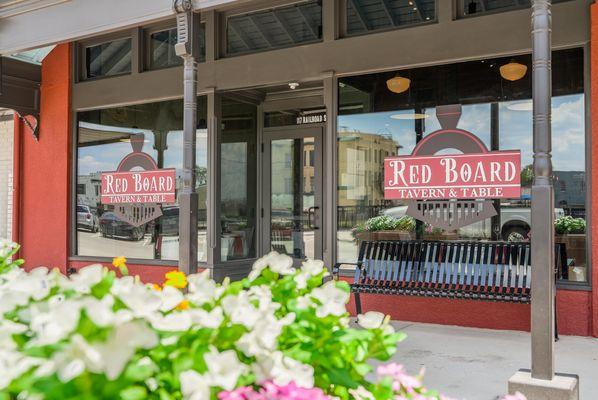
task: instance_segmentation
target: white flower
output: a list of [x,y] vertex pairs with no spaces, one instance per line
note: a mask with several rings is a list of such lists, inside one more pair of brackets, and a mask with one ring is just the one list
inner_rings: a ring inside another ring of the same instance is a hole
[[91,297],[85,298],[82,303],[87,315],[93,323],[99,327],[106,327],[115,323],[116,321],[121,319],[113,312],[114,298],[110,295],[106,295],[101,300]]
[[247,292],[250,300],[258,300],[258,308],[261,312],[268,313],[272,313],[280,308],[282,306],[278,303],[272,301],[272,294],[269,286],[265,285],[251,287]]
[[61,382],[67,382],[77,377],[87,369],[91,372],[98,373],[102,371],[103,365],[103,360],[101,355],[98,350],[91,345],[79,334],[76,334],[71,337],[67,346],[61,351],[53,355],[52,360],[52,364],[45,365],[43,374],[51,373],[53,369],[57,373],[58,377]]
[[376,329],[381,327],[385,319],[385,314],[375,311],[370,311],[363,314],[358,314],[357,321],[360,326],[366,329]]
[[251,303],[247,292],[242,292],[237,295],[229,295],[223,298],[222,303],[222,307],[224,311],[230,318],[233,323],[243,325],[251,329],[262,315]]
[[166,315],[158,314],[151,317],[150,320],[153,328],[159,331],[178,332],[186,331],[190,329],[192,325],[192,319],[190,313],[186,311],[181,311],[179,312],[174,312]]
[[179,376],[183,398],[187,400],[210,400],[210,386],[206,377],[193,370],[188,370],[181,373]]
[[311,299],[308,295],[304,295],[306,296],[301,296],[297,297],[297,308],[302,310],[305,309],[309,308],[313,303]]
[[375,400],[374,395],[362,386],[360,386],[356,389],[349,389],[349,393],[352,395],[355,400]]
[[35,334],[35,338],[31,341],[36,345],[42,345],[53,344],[67,337],[78,325],[82,303],[73,300],[53,301],[51,298],[48,302],[35,304],[30,307],[31,319],[30,324],[30,328]]
[[[162,306],[162,297],[159,293],[141,284],[136,283],[130,280],[126,280],[125,282],[121,282],[117,285],[113,285],[111,291],[116,296],[131,310],[136,317],[146,317],[148,318],[154,315]],[[115,283],[119,281],[118,279]]]
[[158,337],[156,333],[148,327],[147,323],[140,321],[131,321],[118,326],[113,330],[105,343],[94,346],[101,355],[103,362],[103,370],[107,378],[111,380],[116,379],[122,372],[124,368],[138,348],[145,349],[150,349],[158,345]]
[[320,260],[307,259],[307,260],[302,263],[302,269],[301,267],[302,272],[304,272],[309,276],[315,276],[320,274],[324,269],[324,262]]
[[10,384],[13,380],[18,378],[23,374],[27,372],[32,368],[42,363],[42,360],[26,356],[19,352],[13,349],[0,348],[0,392]]
[[276,349],[278,337],[281,334],[283,326],[288,325],[294,321],[295,317],[295,313],[289,313],[285,318],[278,320],[273,316],[269,315],[267,317],[260,319],[252,330],[244,334],[236,343],[239,349],[247,356],[254,356],[267,354]]
[[336,287],[335,281],[329,281],[321,287],[317,288],[312,291],[311,296],[320,301],[321,305],[317,306],[316,315],[321,318],[328,315],[341,316],[346,313],[346,304],[349,300],[350,294]]
[[209,353],[204,354],[204,359],[208,368],[209,383],[213,386],[217,386],[229,391],[234,389],[240,376],[248,372],[248,367],[240,362],[235,351],[233,350],[227,350],[219,353],[216,348],[212,347]]
[[280,254],[277,252],[273,251],[253,263],[252,270],[248,277],[250,281],[255,280],[265,268],[269,267],[271,271],[283,275],[289,275],[295,272],[293,265],[293,259],[286,255]]
[[258,382],[269,380],[280,386],[284,386],[292,381],[299,387],[312,388],[314,384],[314,369],[309,365],[303,364],[289,357],[284,356],[281,351],[276,351],[270,354],[257,357],[257,362],[252,365],[253,371]]
[[209,278],[209,271],[207,270],[200,273],[187,276],[188,288],[188,293],[187,297],[189,301],[198,306],[199,306],[212,301],[220,296],[224,290],[222,287],[218,288],[216,282]]
[[18,246],[18,244],[8,240],[4,239],[0,239],[0,259],[4,259],[8,257],[8,254]]
[[184,296],[182,292],[176,288],[171,286],[165,286],[162,291],[158,292],[160,295],[162,303],[161,302],[160,311],[166,312],[173,309],[180,303],[184,300]]
[[218,328],[221,324],[224,318],[222,308],[217,307],[209,312],[202,309],[190,309],[188,312],[191,318],[193,323],[206,328],[214,329]]
[[100,264],[94,264],[89,266],[84,267],[78,270],[78,272],[70,276],[70,287],[76,291],[82,293],[90,293],[90,288],[98,283],[103,279],[104,273],[104,267]]

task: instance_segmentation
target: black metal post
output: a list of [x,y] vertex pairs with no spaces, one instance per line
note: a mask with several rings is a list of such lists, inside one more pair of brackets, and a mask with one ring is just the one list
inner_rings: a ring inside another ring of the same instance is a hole
[[554,262],[554,199],[551,178],[552,173],[551,150],[551,104],[552,88],[551,65],[551,0],[534,0],[532,4],[532,55],[533,75],[532,79],[533,107],[533,162],[534,178],[532,186],[531,218],[532,222],[532,259],[532,303],[531,308],[532,378],[550,380],[554,379],[554,313],[555,285]]
[[184,59],[184,81],[183,160],[182,185],[179,196],[179,269],[187,274],[197,272],[197,250],[198,246],[197,233],[198,197],[195,186],[197,104],[197,67],[199,56],[199,37],[200,23],[199,14],[193,12],[193,5],[191,0],[174,0],[173,6],[176,14],[177,30],[178,38],[175,47],[176,54]]

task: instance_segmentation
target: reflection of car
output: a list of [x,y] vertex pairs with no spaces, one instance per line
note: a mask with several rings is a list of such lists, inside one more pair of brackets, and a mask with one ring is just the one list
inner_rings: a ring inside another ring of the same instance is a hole
[[89,206],[85,205],[77,205],[77,227],[86,229],[92,232],[97,232],[99,227],[99,223],[98,218],[94,211]]
[[[501,236],[504,241],[521,241],[527,239],[530,231],[531,223],[531,208],[523,206],[502,206],[500,211],[501,231]],[[464,227],[458,231],[468,236],[483,236],[485,232],[489,232],[489,222],[485,221],[481,221]],[[406,215],[407,206],[399,206],[380,211],[382,215],[387,215],[392,217],[399,218]],[[564,210],[561,208],[554,208],[555,219],[564,216]]]
[[163,207],[162,212],[162,216],[160,220],[161,228],[159,234],[166,236],[177,236],[179,232],[179,208],[173,206],[171,207]]
[[112,212],[106,212],[101,216],[99,220],[100,231],[103,237],[117,237],[135,240],[140,240],[144,237],[145,229],[145,225],[136,227],[120,219]]

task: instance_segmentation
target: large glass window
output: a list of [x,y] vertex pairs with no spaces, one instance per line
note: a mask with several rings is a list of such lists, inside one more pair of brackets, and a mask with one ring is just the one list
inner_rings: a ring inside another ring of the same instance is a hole
[[[462,18],[463,17],[475,16],[508,11],[527,8],[531,8],[531,0],[519,0],[515,1],[511,0],[458,0],[458,17]],[[558,3],[572,0],[552,0],[552,3]]]
[[[76,217],[77,239],[77,255],[84,256],[114,257],[120,255],[137,259],[178,260],[179,224],[178,188],[180,188],[183,151],[183,108],[182,99],[162,102],[89,111],[78,113],[77,156],[77,204]],[[132,151],[131,137],[143,133],[144,141],[142,151],[150,155],[160,168],[176,168],[177,201],[172,204],[161,204],[161,217],[139,225],[133,225],[118,215],[113,206],[100,204],[101,172],[116,171],[121,160]],[[196,133],[197,146],[196,183],[199,196],[198,225],[198,260],[206,261],[206,195],[207,155],[206,102],[204,97],[198,99],[198,127]]]
[[93,78],[117,75],[131,73],[131,62],[132,58],[131,53],[131,38],[124,38],[88,47],[85,48],[86,72],[85,78]]
[[395,29],[418,24],[436,21],[436,0],[386,0],[382,1],[376,0],[346,0],[346,32],[349,36],[384,30]]
[[[532,140],[531,58],[528,54],[514,57],[489,59],[455,64],[344,78],[339,81],[338,151],[338,257],[340,262],[356,262],[359,242],[373,235],[365,225],[370,218],[380,215],[400,218],[406,215],[407,202],[385,200],[383,188],[383,157],[410,154],[418,141],[440,128],[436,113],[436,106],[460,103],[463,111],[457,127],[474,133],[491,150],[521,150],[521,198],[495,201],[496,216],[454,231],[442,231],[420,222],[402,227],[401,237],[417,239],[527,241],[533,234],[530,209],[532,174]],[[587,282],[586,193],[584,59],[583,49],[577,48],[553,52],[553,120],[553,179],[555,190],[556,241],[564,245],[567,260],[560,270],[561,279]],[[398,92],[389,90],[388,81],[393,78],[404,85]],[[454,149],[446,149],[446,153],[455,153]]]
[[291,46],[322,40],[322,8],[321,1],[305,1],[289,6],[281,7],[240,15],[231,16],[227,19],[226,46],[228,56]]
[[239,102],[225,98],[222,102],[222,116],[223,120],[220,150],[221,167],[220,188],[221,201],[220,206],[221,238],[221,261],[251,258],[255,257],[257,186],[257,109],[255,105]]

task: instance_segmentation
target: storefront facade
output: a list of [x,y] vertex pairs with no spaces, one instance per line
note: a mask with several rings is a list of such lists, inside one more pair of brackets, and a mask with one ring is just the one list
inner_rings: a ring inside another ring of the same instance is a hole
[[[200,60],[198,68],[195,187],[198,194],[197,225],[198,269],[210,269],[216,278],[245,276],[253,260],[273,249],[298,258],[322,258],[330,266],[340,263],[343,276],[350,280],[367,220],[380,215],[398,218],[405,216],[407,202],[384,198],[383,158],[411,154],[416,144],[440,127],[436,106],[461,105],[458,127],[471,132],[490,150],[521,150],[521,197],[493,201],[497,214],[456,230],[444,230],[420,223],[402,233],[411,239],[440,240],[526,241],[533,237],[530,208],[532,171],[531,52],[529,2],[464,0],[376,1],[361,0],[307,1],[234,2],[201,9]],[[161,206],[161,216],[136,226],[119,219],[116,208],[100,202],[101,173],[117,170],[122,159],[132,152],[133,137],[142,137],[143,151],[153,157],[158,168],[175,168],[179,192],[183,159],[183,102],[182,61],[174,52],[177,32],[172,15],[59,44],[41,62],[40,137],[36,140],[22,120],[15,116],[15,182],[14,239],[23,245],[22,255],[30,266],[42,264],[67,270],[95,262],[110,263],[113,256],[124,255],[129,259],[130,271],[148,281],[157,281],[178,263],[179,229],[180,201]],[[555,187],[556,241],[567,246],[566,263],[558,269],[557,311],[560,333],[598,336],[598,276],[593,239],[598,222],[591,211],[598,196],[592,191],[594,162],[592,112],[595,81],[596,6],[585,0],[553,1],[553,183]],[[529,305],[408,297],[391,298],[372,295],[363,298],[365,309],[377,309],[403,320],[503,329],[530,330]]]

